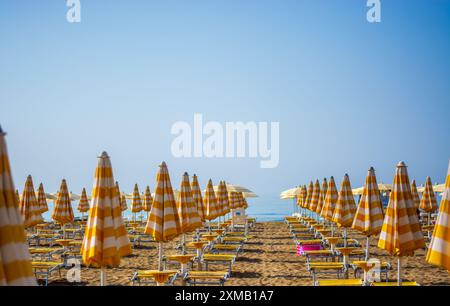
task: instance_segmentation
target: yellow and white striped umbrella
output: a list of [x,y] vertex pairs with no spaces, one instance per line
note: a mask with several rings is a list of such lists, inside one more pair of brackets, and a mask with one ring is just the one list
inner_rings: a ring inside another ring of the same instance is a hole
[[39,207],[41,213],[48,211],[48,207],[45,193],[44,188],[42,183],[40,183],[37,193],[37,199]]
[[143,200],[143,204],[142,206],[144,211],[149,212],[150,212],[153,200],[151,193],[150,188],[151,187],[147,186],[144,195]]
[[197,176],[194,174],[192,178],[191,187],[192,197],[196,206],[198,214],[202,221],[205,221],[206,219],[205,217],[206,213],[204,208],[203,199]]
[[229,203],[230,209],[236,209],[238,204],[237,193],[233,191],[229,192],[228,193]]
[[140,212],[143,210],[141,198],[137,183],[134,187],[132,202],[131,205],[131,212],[136,213]]
[[319,200],[320,192],[320,184],[318,179],[316,179],[316,180],[313,187],[313,191],[310,203],[308,208],[311,212],[315,212],[316,211]]
[[332,221],[334,211],[338,197],[338,194],[333,175],[328,183],[327,193],[326,193],[324,205],[321,212],[321,216],[327,220]]
[[74,216],[71,204],[70,196],[68,190],[67,184],[65,179],[63,179],[59,190],[57,196],[55,203],[53,212],[51,216],[53,220],[58,222],[63,225],[67,223],[70,223],[74,221]]
[[334,210],[333,215],[332,221],[336,223],[340,227],[351,227],[352,225],[356,210],[356,206],[353,195],[349,178],[348,174],[345,174],[344,178],[341,184],[341,188],[339,192],[338,199]]
[[226,183],[223,180],[222,187],[223,191],[222,189],[223,196],[222,203],[223,209],[225,214],[227,214],[230,212],[230,208],[228,192]]
[[222,183],[220,180],[217,188],[214,189],[217,203],[216,208],[217,217],[223,216],[224,214],[222,203],[222,196],[223,198],[222,191]]
[[309,185],[308,185],[306,197],[304,204],[304,208],[309,209],[309,207],[311,203],[313,192],[314,186],[312,181],[310,181]]
[[185,172],[182,179],[180,188],[180,192],[177,199],[176,205],[182,233],[187,233],[193,231],[202,226],[202,223],[195,203],[192,197],[192,193],[189,180],[189,175]]
[[297,196],[295,197],[297,198],[296,202],[299,207],[303,207],[304,203],[306,199],[306,186],[303,185],[299,187],[299,192]]
[[95,173],[94,184],[92,192],[92,201],[81,249],[83,263],[87,266],[102,267],[116,267],[120,265],[121,258],[132,253],[131,246],[121,214],[119,196],[114,180],[113,172],[110,159],[106,152],[103,152],[99,158]]
[[90,208],[89,201],[87,197],[85,188],[83,188],[82,191],[77,210],[82,213],[88,212]]
[[378,244],[378,247],[387,251],[394,256],[409,256],[414,254],[414,251],[425,246],[424,240],[417,214],[412,197],[411,188],[408,175],[407,168],[404,162],[400,162],[397,166],[393,185],[393,189],[391,193]]
[[325,179],[324,177],[320,191],[318,202],[315,212],[318,214],[320,214],[322,210],[324,203],[325,198],[328,185],[326,177]]
[[375,235],[380,232],[383,224],[384,216],[383,208],[375,174],[375,170],[372,166],[368,171],[363,189],[363,192],[359,204],[357,208],[355,217],[353,221],[352,228],[357,230],[363,233],[367,236]]
[[430,213],[431,213],[437,210],[437,203],[435,195],[433,190],[433,186],[430,177],[427,177],[426,179],[424,192],[423,192],[419,208],[424,211]]
[[126,197],[125,195],[121,195],[121,199],[120,203],[121,205],[121,209],[122,211],[126,211],[128,209]]
[[152,236],[154,241],[161,242],[166,242],[172,240],[182,233],[173,192],[167,167],[165,162],[162,162],[157,173],[155,194],[152,206],[146,226],[145,233]]
[[412,197],[413,195],[414,207],[417,209],[419,209],[420,205],[420,199],[417,188],[415,180],[412,180],[411,187]]
[[37,284],[32,269],[28,246],[20,212],[18,208],[18,203],[12,178],[10,166],[5,139],[5,135],[0,126],[0,222],[0,286],[29,286]]
[[439,213],[437,217],[436,222],[430,244],[427,251],[426,260],[428,263],[443,267],[450,272],[450,162],[447,174],[444,191],[440,205]]
[[219,182],[218,191],[215,193],[219,196],[217,196],[217,200],[219,204],[220,208],[220,216],[224,216],[225,214],[229,213],[230,209],[229,211],[228,193],[226,189],[226,186],[224,181],[220,181],[222,182]]
[[36,196],[33,184],[31,175],[29,175],[26,180],[22,196],[19,203],[19,209],[23,219],[23,223],[25,228],[32,227],[44,221],[40,211],[40,208]]
[[121,211],[126,211],[128,209],[126,199],[125,194],[122,194],[120,190],[119,184],[116,180],[116,183],[115,181],[116,191],[119,196],[119,199],[120,203]]
[[212,181],[213,180],[209,179],[206,190],[204,198],[204,203],[206,212],[206,216],[205,218],[210,221],[214,219],[218,216],[217,207],[217,200],[213,187]]

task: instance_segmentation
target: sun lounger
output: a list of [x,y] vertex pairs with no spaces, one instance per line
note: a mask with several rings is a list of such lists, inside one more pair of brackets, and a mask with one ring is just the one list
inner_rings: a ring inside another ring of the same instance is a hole
[[204,264],[205,264],[205,270],[208,270],[208,266],[212,264],[223,264],[228,266],[228,272],[231,276],[232,269],[232,265],[235,261],[236,257],[235,255],[223,254],[204,254],[202,259]]
[[223,286],[225,282],[230,276],[229,272],[225,271],[190,271],[185,275],[184,279],[188,285],[193,286],[200,284],[207,285],[216,285]]
[[325,279],[321,280],[317,280],[314,284],[316,286],[362,286],[363,284],[362,280],[360,279]]
[[311,274],[313,279],[313,283],[315,283],[318,274],[335,274],[337,278],[340,278],[342,274],[346,273],[346,268],[343,262],[310,262],[307,264],[307,268],[310,273]]
[[63,251],[63,248],[29,248],[30,255],[31,255],[34,257],[42,257],[47,258],[47,260],[51,261],[53,257],[53,255],[64,252]]
[[[397,282],[374,282],[369,285],[373,286],[396,286],[398,285]],[[421,285],[415,282],[403,282],[402,281],[401,286],[419,286]]]
[[334,260],[335,254],[330,250],[314,250],[310,251],[305,251],[301,254],[307,257],[306,258],[307,263],[311,261],[312,259],[316,260],[317,259],[325,259],[326,261],[330,260],[330,261]]
[[235,254],[236,257],[241,250],[242,248],[242,246],[241,244],[236,245],[234,244],[215,244],[212,249],[211,251],[212,253],[219,252],[230,252],[234,254]]
[[[156,278],[159,274],[162,271],[156,270],[148,270],[144,271],[136,271],[131,279],[132,284],[133,286],[137,283],[138,287],[139,286],[143,284],[157,284]],[[163,272],[166,272],[168,275],[168,279],[166,283],[166,285],[173,285],[173,284],[176,279],[178,275],[178,271],[176,270],[167,270]]]
[[[379,269],[380,277],[383,273],[385,276],[386,283],[388,280],[388,272],[392,269],[392,265],[390,263],[386,262],[381,262],[380,265]],[[364,261],[353,261],[350,266],[353,268],[355,278],[359,278],[363,272],[362,268],[357,264]]]
[[226,244],[227,243],[234,244],[232,243],[242,244],[246,242],[247,241],[247,237],[230,237],[226,236],[227,237],[223,237],[222,242]]
[[60,262],[42,261],[32,261],[32,268],[34,272],[36,278],[39,279],[39,276],[44,276],[45,286],[49,285],[48,284],[48,279],[52,272],[56,270],[58,270],[60,279],[61,277],[61,273],[60,269],[64,266],[64,264]]

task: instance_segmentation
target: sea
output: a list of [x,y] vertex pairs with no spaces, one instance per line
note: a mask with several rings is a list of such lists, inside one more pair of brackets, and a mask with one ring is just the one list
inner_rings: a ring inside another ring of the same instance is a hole
[[[281,200],[278,195],[265,195],[257,198],[248,198],[247,201],[250,207],[246,210],[247,216],[256,218],[258,222],[283,221],[285,216],[291,215],[295,212],[297,212],[297,208],[294,200]],[[48,201],[49,210],[42,215],[46,221],[51,221],[51,213],[53,210],[53,202]],[[78,202],[73,202],[72,205],[75,217],[81,217],[81,214],[77,210]],[[128,210],[123,213],[124,217],[130,220],[135,216]],[[146,211],[141,213],[137,213],[136,217],[139,221],[140,218],[146,218]],[[383,196],[382,200],[385,207],[388,203],[388,198]],[[440,196],[437,196],[438,206],[440,202]],[[358,197],[355,197],[355,203],[358,203]],[[128,201],[128,207],[130,207],[131,201]]]

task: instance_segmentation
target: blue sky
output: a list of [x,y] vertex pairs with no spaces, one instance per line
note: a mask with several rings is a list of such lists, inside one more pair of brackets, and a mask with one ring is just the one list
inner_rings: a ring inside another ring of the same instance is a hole
[[[130,190],[136,181],[142,188],[147,184],[154,189],[157,166],[162,159],[167,162],[174,187],[178,187],[183,172],[197,173],[203,186],[210,176],[215,182],[220,179],[247,186],[262,196],[258,201],[274,201],[281,190],[333,174],[338,182],[348,172],[354,188],[362,185],[369,166],[375,166],[379,181],[391,183],[397,161],[403,160],[408,164],[411,177],[422,183],[428,174],[434,182],[443,182],[450,157],[448,135],[450,128],[450,0],[382,1],[382,22],[374,25],[366,21],[366,1],[233,0],[145,1],[81,1],[81,24],[67,23],[65,1],[10,0],[0,2],[0,123],[8,133],[7,140],[16,185],[21,189],[27,175],[32,174],[36,184],[42,180],[48,192],[55,192],[64,176],[73,192],[80,192],[82,187],[91,188],[97,155],[105,149],[110,154],[116,177],[125,190]],[[192,122],[194,113],[202,113],[206,121],[280,121],[280,163],[276,169],[259,169],[259,159],[175,159],[170,152],[172,123],[179,120]]]

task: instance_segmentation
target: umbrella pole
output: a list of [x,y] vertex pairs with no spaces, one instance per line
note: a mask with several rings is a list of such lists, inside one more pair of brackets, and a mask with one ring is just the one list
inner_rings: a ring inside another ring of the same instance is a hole
[[100,272],[100,280],[101,286],[106,286],[106,270],[102,265]]
[[344,238],[343,236],[344,240],[344,247],[347,247],[347,228],[344,228],[343,234]]
[[401,280],[401,258],[402,257],[398,256],[397,269],[397,286],[401,286],[402,281]]
[[428,219],[427,222],[428,220],[428,225],[431,225],[431,212],[429,212],[428,215]]
[[365,257],[365,261],[368,261],[370,255],[369,251],[370,243],[369,245],[370,241],[369,243],[370,236],[367,236],[366,239],[366,248]]
[[162,242],[159,242],[159,254],[158,265],[158,269],[159,271],[163,271],[162,263],[163,253],[163,246]]
[[186,254],[185,249],[185,235],[183,232],[182,237],[182,255],[185,255]]

